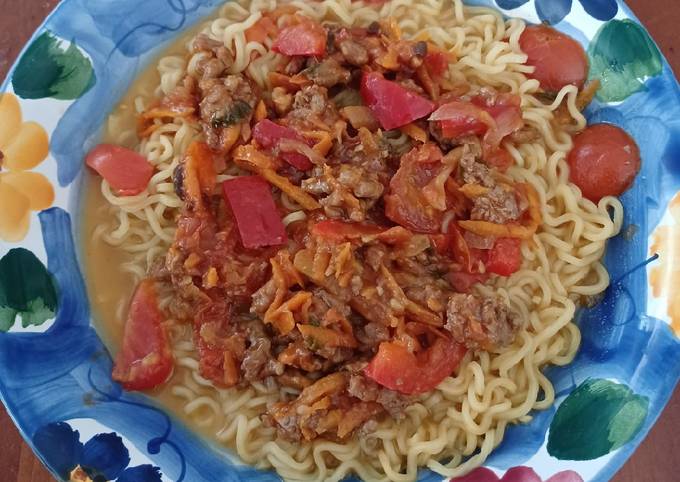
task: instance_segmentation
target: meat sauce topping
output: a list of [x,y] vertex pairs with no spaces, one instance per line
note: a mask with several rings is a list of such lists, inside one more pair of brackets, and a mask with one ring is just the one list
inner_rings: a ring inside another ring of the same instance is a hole
[[[467,350],[500,350],[512,343],[522,323],[503,298],[478,295],[471,288],[495,275],[510,276],[522,266],[520,243],[534,235],[541,221],[537,195],[529,184],[515,182],[504,172],[513,162],[502,141],[534,135],[523,123],[518,96],[450,81],[447,66],[457,60],[431,43],[404,40],[390,20],[359,29],[317,23],[289,15],[288,26],[268,33],[285,60],[268,78],[272,89],[263,91],[244,74],[230,74],[234,59],[222,44],[200,35],[191,48],[202,59],[175,90],[140,118],[140,136],[153,131],[155,117],[184,115],[201,125],[205,142],[194,142],[175,174],[175,189],[185,203],[177,220],[178,229],[163,266],[155,271],[154,279],[174,293],[167,315],[191,325],[202,376],[220,387],[235,387],[262,380],[288,389],[263,417],[285,438],[295,441],[324,437],[340,441],[360,430],[370,430],[381,417],[400,417],[416,395],[433,389],[445,378],[453,374]],[[244,176],[218,183],[218,175],[226,171]]]

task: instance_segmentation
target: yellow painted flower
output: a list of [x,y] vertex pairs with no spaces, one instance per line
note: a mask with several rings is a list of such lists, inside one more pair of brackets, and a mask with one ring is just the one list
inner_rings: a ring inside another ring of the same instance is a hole
[[54,190],[50,182],[44,175],[29,171],[39,165],[47,158],[49,151],[49,138],[44,129],[36,122],[23,122],[21,108],[17,98],[12,93],[0,94],[0,239],[12,242],[21,241],[26,235],[29,229],[31,211],[38,211],[49,208],[54,202]]

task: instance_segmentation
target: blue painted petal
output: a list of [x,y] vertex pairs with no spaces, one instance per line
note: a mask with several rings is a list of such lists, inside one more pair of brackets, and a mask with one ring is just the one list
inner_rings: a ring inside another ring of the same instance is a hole
[[536,0],[536,10],[540,19],[551,24],[556,24],[563,20],[570,12],[572,7],[572,0]]
[[162,476],[159,468],[151,465],[143,465],[126,469],[116,482],[162,482]]
[[107,434],[98,434],[85,444],[80,462],[80,464],[93,479],[98,475],[102,476],[107,480],[114,480],[120,475],[130,462],[130,457],[127,449],[124,445],[121,437],[114,433]]
[[73,430],[70,425],[64,422],[59,422],[46,425],[38,430],[33,437],[33,442],[37,451],[52,469],[62,478],[68,479],[71,471],[77,466],[81,456],[83,446],[79,439],[80,435],[78,431]]
[[618,11],[618,4],[616,0],[580,0],[582,5],[587,13],[598,20],[607,21],[615,17]]
[[521,6],[527,3],[529,1],[527,0],[496,0],[497,5],[501,8],[504,9],[513,9]]

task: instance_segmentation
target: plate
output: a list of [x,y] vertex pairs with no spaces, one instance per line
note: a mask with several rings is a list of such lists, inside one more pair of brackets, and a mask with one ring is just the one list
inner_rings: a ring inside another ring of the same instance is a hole
[[[163,411],[145,395],[125,393],[110,378],[112,359],[92,325],[88,291],[82,276],[82,255],[78,238],[84,154],[97,143],[106,116],[136,77],[178,34],[214,11],[222,2],[215,0],[64,0],[34,35],[0,89],[0,147],[8,162],[0,180],[0,310],[0,397],[28,443],[57,478],[64,478],[78,464],[96,468],[107,480],[196,482],[220,480],[279,481],[276,475],[238,464]],[[584,338],[577,358],[569,366],[546,370],[556,390],[557,406],[535,414],[529,424],[508,427],[504,440],[476,475],[475,481],[598,481],[609,480],[645,437],[666,404],[680,376],[680,252],[673,240],[680,239],[680,92],[670,68],[651,38],[622,1],[608,0],[474,0],[470,4],[492,6],[532,22],[549,22],[586,45],[594,74],[603,79],[603,88],[586,113],[590,122],[610,122],[622,126],[636,139],[642,151],[643,169],[633,188],[621,198],[625,207],[624,231],[609,243],[605,261],[613,282],[598,305],[581,310],[577,318]],[[420,480],[439,481],[440,477],[422,470]]]

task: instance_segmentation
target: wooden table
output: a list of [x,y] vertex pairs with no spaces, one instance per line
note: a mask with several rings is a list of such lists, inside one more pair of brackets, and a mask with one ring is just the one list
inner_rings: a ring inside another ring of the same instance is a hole
[[[676,433],[680,424],[680,388],[647,438],[634,455],[614,478],[612,482],[669,482],[679,479],[674,463],[674,454],[680,453],[680,436]],[[0,78],[4,77],[20,50],[34,30],[58,2],[58,0],[0,0]],[[51,477],[21,438],[1,404],[0,407],[0,479],[4,482],[50,482]],[[680,4],[675,0],[627,0],[629,4],[652,34],[676,72],[680,72],[680,34],[677,29],[680,24]]]

